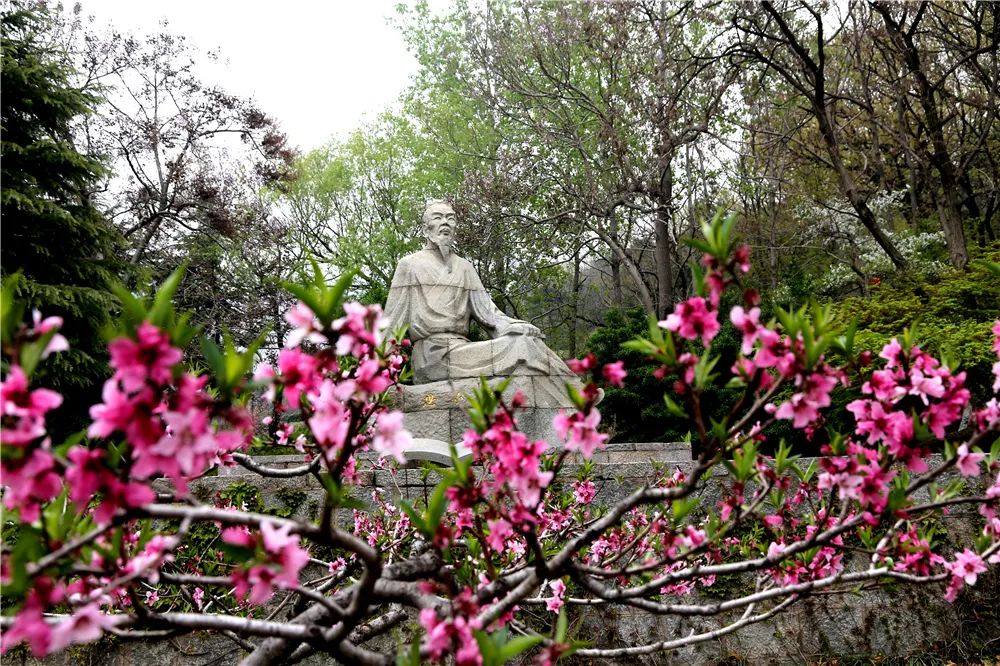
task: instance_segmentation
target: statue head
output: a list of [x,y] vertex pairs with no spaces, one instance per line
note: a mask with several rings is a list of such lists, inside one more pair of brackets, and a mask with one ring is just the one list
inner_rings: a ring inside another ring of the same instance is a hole
[[450,204],[443,200],[432,200],[427,203],[422,216],[424,236],[428,246],[436,246],[442,249],[446,248],[450,249],[454,243],[457,220],[454,210]]

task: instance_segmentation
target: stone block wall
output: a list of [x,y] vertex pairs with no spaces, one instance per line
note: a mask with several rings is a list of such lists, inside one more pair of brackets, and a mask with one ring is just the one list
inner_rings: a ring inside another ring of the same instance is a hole
[[[623,655],[614,659],[595,660],[575,659],[575,663],[680,665],[850,663],[906,663],[909,658],[933,654],[966,664],[983,654],[1000,653],[1000,577],[995,570],[981,577],[978,586],[964,591],[953,605],[943,599],[943,585],[916,587],[902,585],[806,599],[768,621],[749,626],[715,640],[678,651],[648,655]],[[110,665],[237,664],[244,652],[227,638],[197,634],[164,641],[133,643],[111,638],[95,646],[79,646],[43,661],[47,665],[79,664]],[[685,618],[652,616],[633,609],[592,607],[572,610],[573,635],[592,640],[595,647],[626,647],[658,640],[667,640],[719,626],[720,618]],[[686,444],[614,444],[594,459],[593,474],[598,491],[597,503],[611,503],[652,479],[652,462],[688,470],[692,465]],[[289,494],[296,496],[295,517],[308,517],[321,504],[322,496],[312,479],[263,479],[236,469],[194,483],[195,495],[207,499],[239,482],[258,488],[266,508],[285,508]],[[355,495],[366,500],[376,488],[411,501],[427,498],[439,477],[432,471],[405,468],[394,474],[380,470],[363,473]],[[974,511],[957,509],[943,521],[945,545],[956,544],[981,529],[981,518]],[[739,592],[750,581],[726,582],[697,592],[705,600],[718,600]],[[723,492],[719,478],[709,479],[702,497],[708,511]],[[257,462],[273,467],[299,465],[302,460],[295,456],[260,457]],[[38,664],[23,652],[4,659],[4,663]],[[566,478],[573,478],[576,459],[565,469]],[[331,663],[318,657],[302,662],[310,664]]]

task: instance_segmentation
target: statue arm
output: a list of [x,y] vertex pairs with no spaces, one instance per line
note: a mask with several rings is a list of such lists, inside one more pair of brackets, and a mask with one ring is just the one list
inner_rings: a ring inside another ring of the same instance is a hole
[[538,328],[527,322],[509,317],[502,312],[494,303],[485,289],[476,289],[469,292],[470,307],[473,317],[481,324],[488,329],[492,337],[497,338],[507,334],[522,335],[528,335],[536,337],[544,337]]
[[412,282],[409,278],[409,269],[405,263],[401,261],[396,268],[387,298],[384,310],[384,316],[388,324],[388,332],[394,333],[403,327],[409,325],[409,304],[411,300],[408,296],[407,292]]

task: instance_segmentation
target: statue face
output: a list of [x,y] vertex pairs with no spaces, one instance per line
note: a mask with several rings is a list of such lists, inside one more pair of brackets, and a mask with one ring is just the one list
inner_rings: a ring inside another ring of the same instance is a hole
[[457,220],[454,210],[447,203],[435,203],[428,207],[423,216],[424,226],[424,233],[427,240],[436,245],[453,245]]

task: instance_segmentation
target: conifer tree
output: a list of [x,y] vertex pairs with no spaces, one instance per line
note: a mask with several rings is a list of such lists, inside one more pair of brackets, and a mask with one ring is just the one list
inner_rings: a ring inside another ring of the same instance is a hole
[[96,158],[81,153],[73,141],[73,121],[90,112],[97,100],[92,95],[73,88],[69,82],[70,70],[58,51],[45,41],[45,31],[51,27],[51,18],[42,10],[15,5],[2,13],[2,118],[0,122],[0,165],[2,181],[2,247],[0,263],[4,280],[15,279],[17,296],[47,316],[57,315],[64,318],[63,332],[70,341],[70,352],[51,357],[44,382],[67,396],[56,422],[68,429],[79,427],[88,407],[99,395],[100,381],[108,374],[101,329],[107,324],[115,299],[109,290],[121,261],[120,236],[89,200],[91,195],[105,170]]

